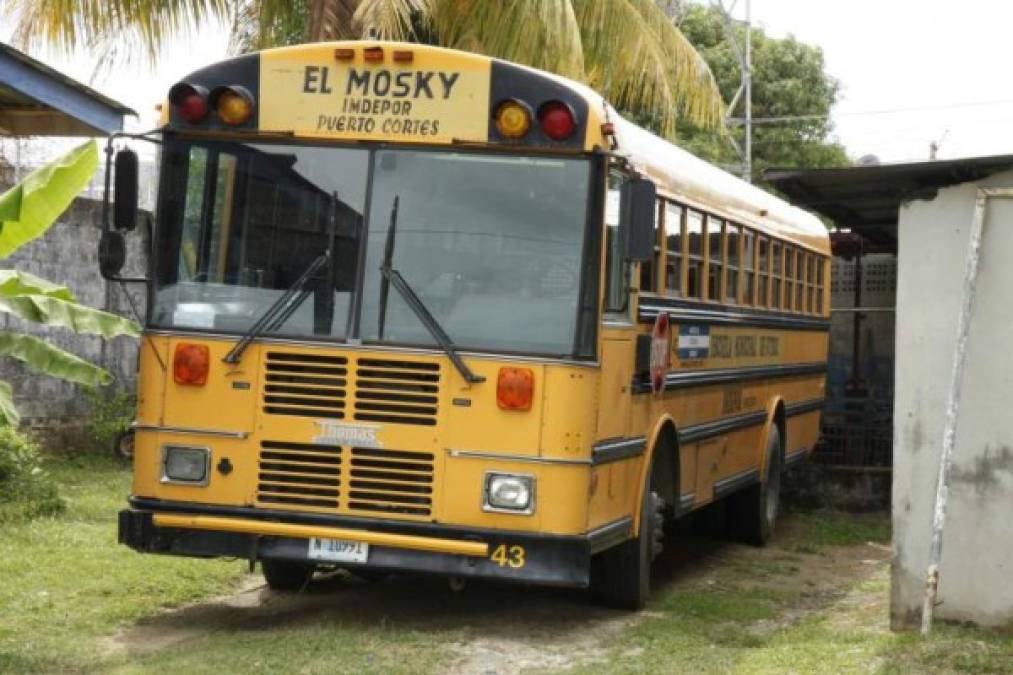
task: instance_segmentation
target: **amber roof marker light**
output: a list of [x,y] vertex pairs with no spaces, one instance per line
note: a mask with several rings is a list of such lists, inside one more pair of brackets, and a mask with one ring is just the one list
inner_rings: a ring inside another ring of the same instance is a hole
[[532,117],[531,109],[527,104],[516,99],[507,99],[497,105],[494,115],[494,123],[499,134],[505,138],[514,139],[522,137],[530,130]]
[[211,92],[209,102],[221,121],[231,126],[238,126],[248,121],[253,115],[255,108],[255,103],[252,93],[244,87],[237,85],[218,87]]

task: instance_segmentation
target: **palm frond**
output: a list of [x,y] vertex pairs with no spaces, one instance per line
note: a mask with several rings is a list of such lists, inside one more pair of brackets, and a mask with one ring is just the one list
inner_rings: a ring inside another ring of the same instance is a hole
[[511,0],[476,2],[468,0],[436,0],[432,21],[440,44],[448,47],[478,52],[553,72],[576,79],[584,78],[584,63],[580,29],[572,0],[541,0],[535,3],[524,0]]
[[222,18],[228,16],[229,0],[7,0],[3,13],[5,18],[15,22],[14,43],[26,48],[41,42],[70,53],[79,47],[101,47],[113,40],[120,39],[125,32],[135,34],[147,50],[147,58],[154,59],[169,37],[188,32],[212,19]]
[[715,82],[702,59],[666,15],[649,0],[573,0],[582,33],[587,82],[601,91],[618,107],[637,110],[657,117],[663,136],[674,137],[676,119],[680,113],[700,127],[718,126],[722,118],[724,106]]
[[360,4],[358,0],[311,0],[309,7],[308,40],[312,41],[353,39],[358,37],[358,32],[353,26],[353,15]]
[[437,0],[360,0],[352,20],[357,37],[367,37],[372,35],[380,39],[412,41],[417,39],[415,28],[420,24],[425,25],[431,20],[436,10]]

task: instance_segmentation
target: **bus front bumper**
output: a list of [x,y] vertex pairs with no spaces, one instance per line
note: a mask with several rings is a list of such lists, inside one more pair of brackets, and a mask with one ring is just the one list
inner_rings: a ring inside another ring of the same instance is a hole
[[[565,536],[467,528],[429,524],[303,514],[251,508],[217,507],[134,498],[130,501],[133,508],[119,512],[119,542],[141,552],[197,557],[232,557],[253,560],[275,559],[344,567],[353,571],[357,568],[491,579],[569,587],[587,587],[591,555],[629,537],[629,522],[619,522],[585,535]],[[358,542],[369,544],[366,563],[335,562],[310,558],[311,538]]]

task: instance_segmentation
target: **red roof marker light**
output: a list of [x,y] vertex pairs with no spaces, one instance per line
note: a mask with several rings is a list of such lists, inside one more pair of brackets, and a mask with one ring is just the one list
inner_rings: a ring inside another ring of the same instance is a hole
[[557,141],[563,141],[572,136],[576,129],[576,121],[575,116],[570,106],[560,101],[551,101],[542,105],[538,112],[538,119],[543,133],[551,139]]
[[199,85],[192,85],[188,83],[182,82],[176,84],[170,89],[168,99],[179,116],[187,123],[194,124],[201,122],[206,118],[209,110],[207,89]]

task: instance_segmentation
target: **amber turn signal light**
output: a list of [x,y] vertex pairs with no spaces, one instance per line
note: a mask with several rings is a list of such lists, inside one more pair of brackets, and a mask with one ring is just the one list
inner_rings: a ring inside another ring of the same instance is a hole
[[174,353],[173,366],[174,380],[176,384],[184,385],[201,386],[206,384],[210,362],[208,346],[190,343],[178,343]]
[[533,397],[534,375],[532,370],[525,368],[504,367],[499,370],[497,386],[497,403],[500,408],[506,410],[526,411],[531,409]]

